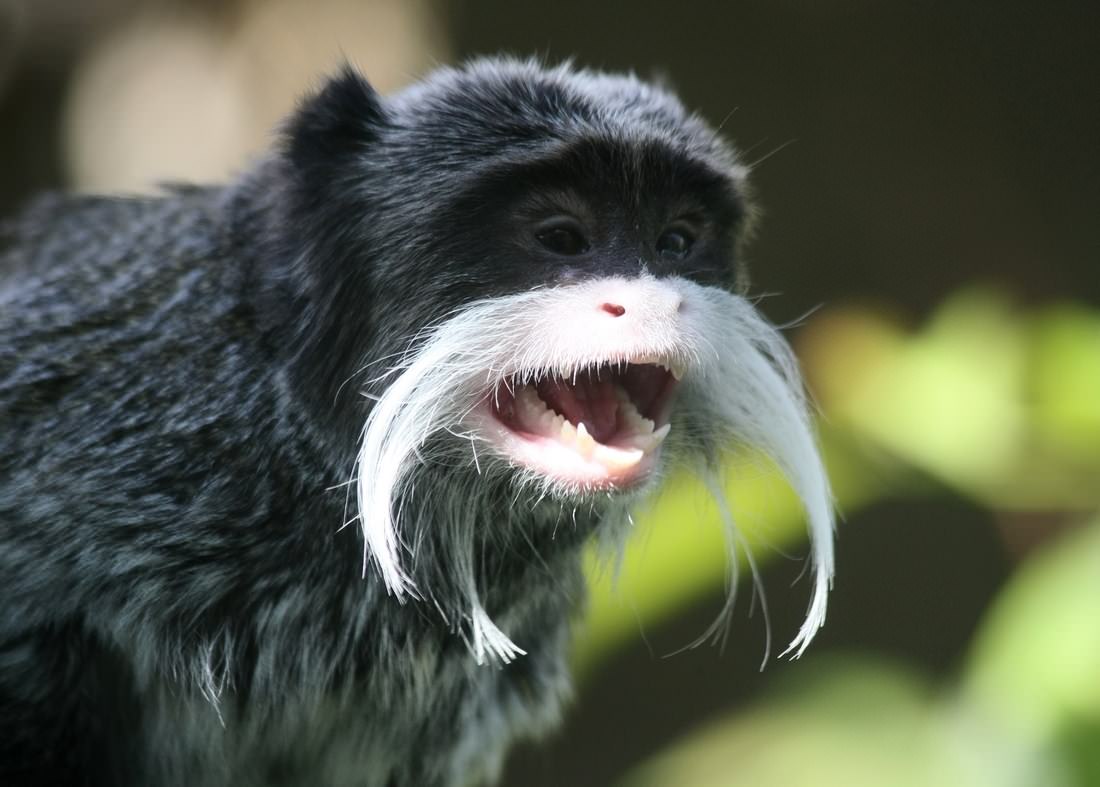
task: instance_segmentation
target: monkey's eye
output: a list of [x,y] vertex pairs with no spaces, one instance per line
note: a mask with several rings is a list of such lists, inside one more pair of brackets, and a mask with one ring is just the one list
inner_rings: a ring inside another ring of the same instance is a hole
[[657,240],[656,249],[661,256],[667,259],[678,260],[684,258],[690,251],[694,242],[694,237],[684,228],[671,228],[664,231]]
[[589,248],[589,243],[578,226],[570,221],[557,220],[542,227],[536,233],[535,238],[546,249],[556,254],[566,256],[575,256],[586,252]]

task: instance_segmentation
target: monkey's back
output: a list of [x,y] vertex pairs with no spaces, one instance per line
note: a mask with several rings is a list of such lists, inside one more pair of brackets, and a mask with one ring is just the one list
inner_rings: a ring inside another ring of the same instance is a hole
[[5,426],[0,436],[0,498],[5,540],[17,535],[17,524],[26,519],[38,528],[76,516],[96,523],[96,500],[114,506],[111,519],[123,518],[138,501],[149,515],[164,498],[186,493],[188,473],[180,469],[210,460],[195,452],[208,440],[213,454],[227,447],[219,443],[235,431],[216,431],[253,397],[264,373],[241,294],[244,275],[227,253],[227,239],[211,214],[214,192],[187,188],[159,198],[49,198],[38,203],[5,229],[0,245],[0,414]]
[[[231,286],[234,274],[218,247],[219,228],[205,210],[211,195],[195,188],[159,198],[49,197],[34,203],[23,215],[0,227],[0,410],[10,428],[4,430],[0,469],[31,464],[32,458],[20,452],[29,450],[45,457],[53,448],[38,441],[37,428],[47,428],[54,443],[60,435],[57,430],[73,415],[105,414],[142,385],[152,353],[191,355],[199,338],[193,327],[233,308]],[[80,421],[77,431],[85,437],[100,418]],[[158,367],[156,375],[164,388],[172,384]],[[205,335],[216,340],[215,325]],[[46,424],[46,413],[56,419]]]
[[133,686],[137,666],[111,643],[147,634],[148,647],[135,653],[152,671],[163,667],[165,638],[155,628],[169,629],[186,619],[194,637],[203,637],[204,617],[231,591],[225,571],[211,556],[238,554],[246,525],[271,514],[275,502],[271,493],[239,488],[254,459],[246,456],[248,440],[262,440],[263,419],[250,423],[249,412],[263,404],[266,379],[241,295],[244,275],[228,253],[227,238],[213,212],[218,192],[192,187],[152,198],[50,197],[36,203],[0,231],[0,594],[4,600],[0,613],[0,771],[22,784],[74,779],[61,752],[70,751],[88,783],[126,783],[125,770],[140,765],[111,742],[136,737]]

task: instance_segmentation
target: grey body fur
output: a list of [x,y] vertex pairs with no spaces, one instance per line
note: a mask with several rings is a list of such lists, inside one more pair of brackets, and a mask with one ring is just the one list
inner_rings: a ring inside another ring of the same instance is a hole
[[[5,357],[0,564],[4,594],[0,653],[4,767],[23,778],[23,766],[57,773],[99,784],[386,784],[452,783],[498,745],[505,727],[545,723],[566,686],[561,657],[566,602],[529,581],[516,616],[538,622],[529,640],[550,639],[537,664],[516,664],[507,671],[477,667],[462,644],[428,612],[392,603],[373,576],[361,577],[355,529],[337,531],[345,515],[343,493],[327,491],[351,466],[327,455],[309,423],[303,422],[284,368],[256,330],[246,272],[225,262],[238,254],[224,226],[223,197],[217,191],[195,190],[162,199],[43,204],[27,226],[50,227],[30,282],[4,292]],[[576,569],[570,564],[556,581],[577,584]]]
[[[372,569],[361,566],[362,536],[348,521],[346,483],[371,402],[362,370],[402,352],[417,332],[471,301],[577,276],[504,263],[490,228],[515,184],[508,173],[591,140],[615,153],[605,160],[631,195],[658,191],[678,165],[663,158],[667,149],[711,165],[740,199],[732,154],[671,96],[634,80],[509,61],[485,61],[443,72],[386,100],[349,70],[333,79],[290,118],[281,148],[226,187],[176,187],[150,198],[45,198],[3,227],[0,244],[0,781],[6,784],[171,785],[459,785],[493,780],[509,741],[553,727],[570,687],[565,662],[570,622],[582,605],[581,547],[613,504],[518,506],[507,479],[479,486],[473,498],[485,528],[457,535],[431,530],[443,507],[469,498],[480,478],[469,465],[425,466],[423,483],[434,491],[405,502],[419,528],[412,574],[432,595],[398,604]],[[462,590],[448,585],[456,548],[475,555],[481,602],[498,625],[528,653],[510,664],[478,665],[467,647]],[[734,281],[727,256],[686,273],[710,284]],[[639,261],[628,254],[600,262],[600,274],[623,273]],[[727,252],[740,233],[740,213],[728,221]]]

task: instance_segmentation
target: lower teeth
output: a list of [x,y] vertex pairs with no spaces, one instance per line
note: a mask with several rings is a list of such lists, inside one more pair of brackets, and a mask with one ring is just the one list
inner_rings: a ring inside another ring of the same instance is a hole
[[626,440],[630,447],[611,446],[598,442],[590,433],[583,421],[575,425],[563,416],[554,412],[538,394],[533,386],[525,385],[516,394],[517,409],[523,414],[525,420],[540,427],[540,433],[574,449],[578,454],[586,459],[595,459],[605,466],[623,468],[634,465],[646,454],[661,444],[671,429],[669,423],[655,430],[655,423],[641,414],[622,386],[615,386],[622,421],[633,433]]

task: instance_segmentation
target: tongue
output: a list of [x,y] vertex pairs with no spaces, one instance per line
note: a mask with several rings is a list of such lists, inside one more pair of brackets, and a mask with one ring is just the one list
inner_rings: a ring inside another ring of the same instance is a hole
[[599,380],[588,374],[578,375],[575,381],[556,378],[543,379],[537,385],[537,391],[541,399],[551,408],[575,425],[583,423],[596,442],[603,442],[615,434],[617,427],[617,415],[619,403],[616,394],[615,386],[610,379]]

